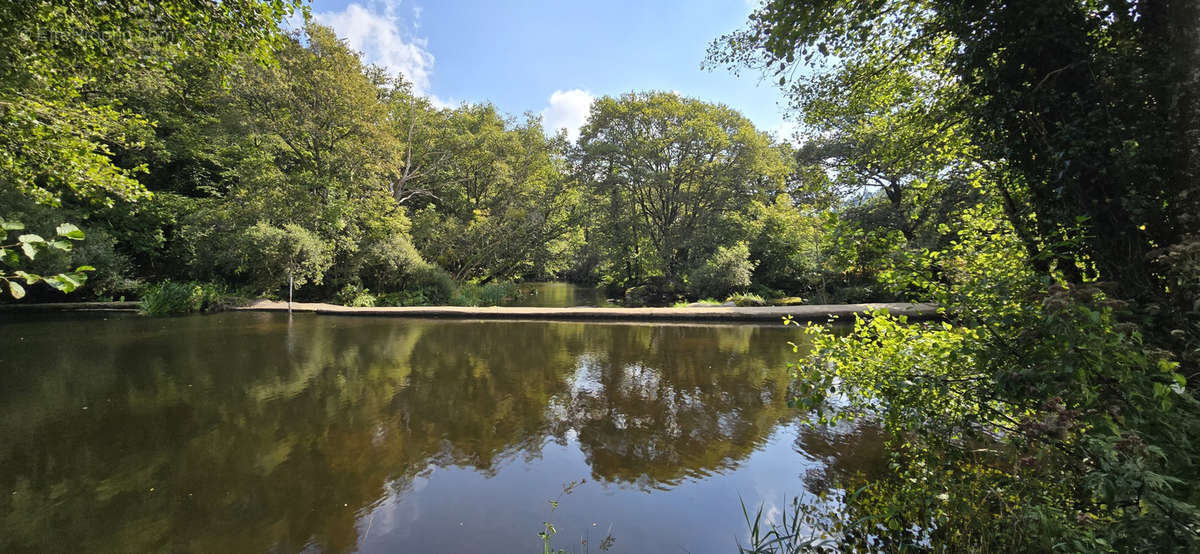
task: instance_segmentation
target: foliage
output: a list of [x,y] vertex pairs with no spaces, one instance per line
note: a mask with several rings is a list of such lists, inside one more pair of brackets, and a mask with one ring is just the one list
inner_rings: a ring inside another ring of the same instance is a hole
[[894,293],[934,300],[946,310],[946,323],[918,325],[882,314],[859,322],[847,337],[819,336],[817,358],[801,366],[797,403],[831,418],[878,416],[891,434],[892,477],[871,483],[849,509],[863,519],[838,537],[850,549],[1147,551],[1197,549],[1197,419],[1195,346],[1200,340],[1194,265],[1188,263],[1197,210],[1194,192],[1200,107],[1190,92],[1200,77],[1200,6],[1192,2],[1135,3],[1062,0],[1042,3],[910,1],[804,3],[774,0],[753,12],[748,28],[714,42],[710,62],[751,66],[773,75],[826,141],[805,145],[800,163],[825,168],[829,181],[813,180],[818,187],[875,185],[879,190],[840,210],[835,238],[860,286],[887,285]]
[[701,263],[720,246],[731,227],[730,215],[755,196],[773,198],[781,189],[788,164],[766,135],[756,130],[745,117],[726,106],[711,104],[669,93],[651,92],[601,98],[594,103],[587,125],[582,128],[576,155],[583,182],[600,204],[594,208],[599,221],[595,228],[608,265],[608,278],[619,283],[643,282],[647,276],[661,276],[677,282],[689,268]]
[[740,293],[738,294],[734,294],[728,297],[727,302],[731,302],[738,306],[767,306],[767,301],[761,296],[756,294],[744,293]]
[[756,284],[778,289],[796,292],[812,288],[814,277],[823,269],[822,250],[824,240],[821,217],[794,205],[790,196],[781,193],[770,204],[757,201],[751,202],[741,223],[748,240],[749,258],[755,261],[752,281]]
[[167,72],[186,51],[214,66],[228,65],[236,53],[251,50],[265,61],[268,47],[279,37],[277,23],[297,5],[291,2],[271,0],[207,4],[185,0],[161,2],[99,3],[84,1],[54,2],[37,0],[4,4],[0,9],[0,87],[0,161],[8,185],[43,204],[59,205],[67,194],[110,205],[115,199],[133,200],[147,196],[145,190],[132,176],[137,172],[113,165],[108,144],[126,144],[131,130],[148,124],[145,119],[123,110],[118,102],[90,90],[94,84],[119,80],[130,74]]
[[692,293],[700,297],[714,296],[718,297],[725,296],[734,290],[747,288],[751,282],[751,276],[755,266],[750,260],[750,253],[747,243],[739,242],[730,247],[722,246],[699,267],[692,271],[689,277],[689,288]]
[[191,313],[217,311],[222,310],[232,302],[223,287],[209,283],[189,282],[176,282],[167,280],[146,288],[139,303],[139,311],[143,314],[153,316],[177,315]]
[[719,306],[725,304],[722,301],[711,298],[705,298],[693,302],[684,300],[675,303],[670,307],[677,308],[681,308],[694,307],[694,305],[702,305]]
[[496,306],[501,304],[506,300],[516,298],[519,293],[517,286],[511,282],[505,281],[489,283],[485,285],[480,285],[472,283],[465,283],[450,297],[449,304],[460,306]]
[[429,183],[432,199],[417,201],[425,204],[414,213],[414,242],[426,258],[451,272],[456,280],[512,279],[528,273],[563,267],[579,236],[573,229],[578,223],[580,191],[569,182],[564,160],[565,140],[561,137],[547,138],[539,120],[531,117],[519,123],[503,116],[491,105],[462,106],[446,115],[445,124],[450,131],[441,137],[447,158]]
[[858,493],[831,498],[823,493],[815,498],[806,498],[803,503],[799,497],[794,497],[789,505],[780,511],[781,521],[777,523],[770,519],[763,521],[763,506],[759,507],[752,520],[745,503],[741,501],[742,512],[749,532],[748,545],[744,546],[738,541],[739,554],[789,554],[839,552],[839,544],[835,538],[851,526],[844,515],[836,512],[833,505],[837,502],[853,501]]
[[295,224],[287,224],[280,228],[261,221],[245,230],[237,242],[238,250],[229,253],[232,262],[236,264],[234,273],[245,276],[253,289],[262,292],[272,292],[288,284],[290,279],[297,288],[311,282],[319,284],[331,261],[329,246],[312,233]]
[[369,289],[349,284],[345,285],[334,298],[334,303],[350,307],[374,307],[376,304],[376,297],[370,293]]
[[443,270],[435,266],[431,266],[415,271],[407,290],[420,294],[430,305],[448,304],[458,287],[451,276]]
[[72,241],[80,241],[84,239],[84,233],[73,224],[63,223],[56,228],[56,238],[47,240],[37,234],[31,233],[18,234],[13,240],[8,236],[24,230],[25,226],[20,222],[0,219],[0,256],[6,268],[0,272],[0,280],[5,286],[5,293],[18,300],[24,297],[26,293],[24,286],[32,285],[42,282],[63,293],[69,293],[81,286],[88,279],[85,272],[94,271],[92,266],[79,266],[73,271],[44,276],[21,269],[23,265],[34,261],[40,253],[50,250],[69,252],[73,247]]

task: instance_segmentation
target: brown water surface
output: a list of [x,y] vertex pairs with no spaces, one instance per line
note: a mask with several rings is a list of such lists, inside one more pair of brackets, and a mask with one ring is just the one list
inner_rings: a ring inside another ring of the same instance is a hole
[[[778,326],[659,325],[420,320],[253,313],[163,318],[82,314],[0,316],[0,552],[540,552],[543,521],[556,524],[555,546],[571,552],[595,551],[609,532],[616,539],[611,552],[730,552],[747,536],[738,497],[776,517],[785,500],[830,477],[878,465],[878,439],[867,429],[817,433],[798,423],[787,402],[789,340],[801,340],[795,329]],[[581,481],[568,495],[563,484]]]

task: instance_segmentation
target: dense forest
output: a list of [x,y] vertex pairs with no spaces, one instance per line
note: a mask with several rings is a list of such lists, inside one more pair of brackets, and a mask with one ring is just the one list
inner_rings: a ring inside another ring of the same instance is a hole
[[744,27],[712,42],[706,66],[777,82],[801,128],[794,143],[769,136],[732,108],[666,92],[640,91],[596,100],[576,142],[548,131],[534,114],[515,117],[486,104],[438,108],[402,80],[366,63],[329,29],[309,22],[300,33],[279,30],[292,4],[274,0],[173,1],[147,6],[77,1],[9,3],[0,8],[0,217],[5,229],[3,277],[14,299],[137,297],[171,280],[247,295],[284,295],[292,278],[300,297],[358,304],[490,303],[508,281],[554,279],[599,284],[636,305],[744,294],[818,302],[909,300],[937,302],[943,321],[917,324],[879,311],[837,335],[812,326],[814,353],[795,364],[794,404],[820,425],[858,418],[877,419],[889,435],[889,476],[841,483],[838,512],[797,504],[794,529],[775,527],[759,551],[837,550],[892,551],[1193,551],[1200,548],[1200,268],[1200,6],[1194,1],[766,1]]
[[[66,57],[98,45],[50,43],[51,53],[80,72],[61,82],[36,59],[9,59],[7,97],[24,99],[5,113],[18,127],[8,127],[4,219],[25,224],[12,235],[54,236],[63,221],[82,243],[65,237],[29,246],[42,253],[21,269],[40,276],[87,265],[92,271],[68,272],[24,293],[43,301],[60,297],[53,291],[87,279],[74,298],[134,298],[164,280],[211,283],[246,296],[286,294],[290,277],[300,297],[356,304],[476,303],[489,300],[486,286],[507,281],[556,279],[607,286],[611,295],[640,305],[755,291],[759,296],[864,299],[885,293],[869,289],[879,254],[854,249],[860,227],[840,225],[838,215],[854,209],[853,222],[874,218],[910,226],[882,197],[834,193],[819,160],[761,132],[736,110],[671,93],[639,92],[598,99],[577,142],[543,128],[538,116],[509,116],[486,104],[439,108],[412,92],[410,84],[366,63],[328,28],[310,22],[302,32],[282,33],[263,21],[265,36],[215,58],[206,48],[146,40],[103,55],[137,67],[94,67]],[[5,25],[16,41],[38,48],[39,15],[13,7]],[[147,8],[145,25],[157,25],[158,10]]]

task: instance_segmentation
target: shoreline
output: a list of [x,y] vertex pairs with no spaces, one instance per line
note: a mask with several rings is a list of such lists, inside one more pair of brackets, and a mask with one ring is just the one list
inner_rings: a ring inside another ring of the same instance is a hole
[[[653,307],[635,308],[613,307],[581,307],[561,308],[539,307],[473,307],[451,306],[373,307],[349,307],[323,303],[294,302],[291,311],[325,315],[449,319],[604,321],[620,321],[777,322],[787,315],[798,321],[822,321],[832,319],[848,319],[871,310],[886,309],[893,314],[906,316],[912,319],[932,319],[940,317],[935,305],[926,303],[878,303],[745,307],[718,306],[692,307]],[[0,312],[137,311],[137,302],[73,302],[67,303],[13,304],[0,306]],[[244,306],[232,308],[228,311],[285,312],[289,311],[288,303],[261,299]]]
[[[295,302],[291,311],[346,316],[435,318],[443,319],[575,320],[648,321],[779,321],[787,315],[798,321],[819,321],[835,318],[849,318],[870,310],[885,309],[894,314],[907,316],[911,319],[931,319],[939,317],[936,305],[925,303],[886,303],[745,307],[657,307],[641,308],[607,307],[602,308],[588,307],[555,308],[543,307],[476,307],[442,306],[382,307],[357,308],[321,303],[305,303]],[[286,302],[259,300],[249,305],[232,309],[238,311],[260,311],[285,312],[289,309]]]

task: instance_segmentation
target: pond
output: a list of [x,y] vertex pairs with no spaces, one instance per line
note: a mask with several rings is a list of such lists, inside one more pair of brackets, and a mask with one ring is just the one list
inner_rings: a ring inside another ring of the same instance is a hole
[[556,524],[555,546],[574,552],[596,551],[607,534],[615,538],[611,552],[732,552],[747,533],[738,498],[775,516],[787,500],[836,476],[879,466],[879,438],[868,428],[819,433],[799,424],[787,403],[789,340],[800,340],[795,329],[778,326],[661,325],[425,320],[256,313],[226,313],[162,319],[118,315],[0,315],[0,464],[0,552],[540,552],[543,521]]
[[507,306],[530,307],[576,307],[580,306],[599,307],[618,305],[609,302],[602,288],[591,287],[562,282],[526,282],[517,284],[520,295],[516,298],[501,304]]

